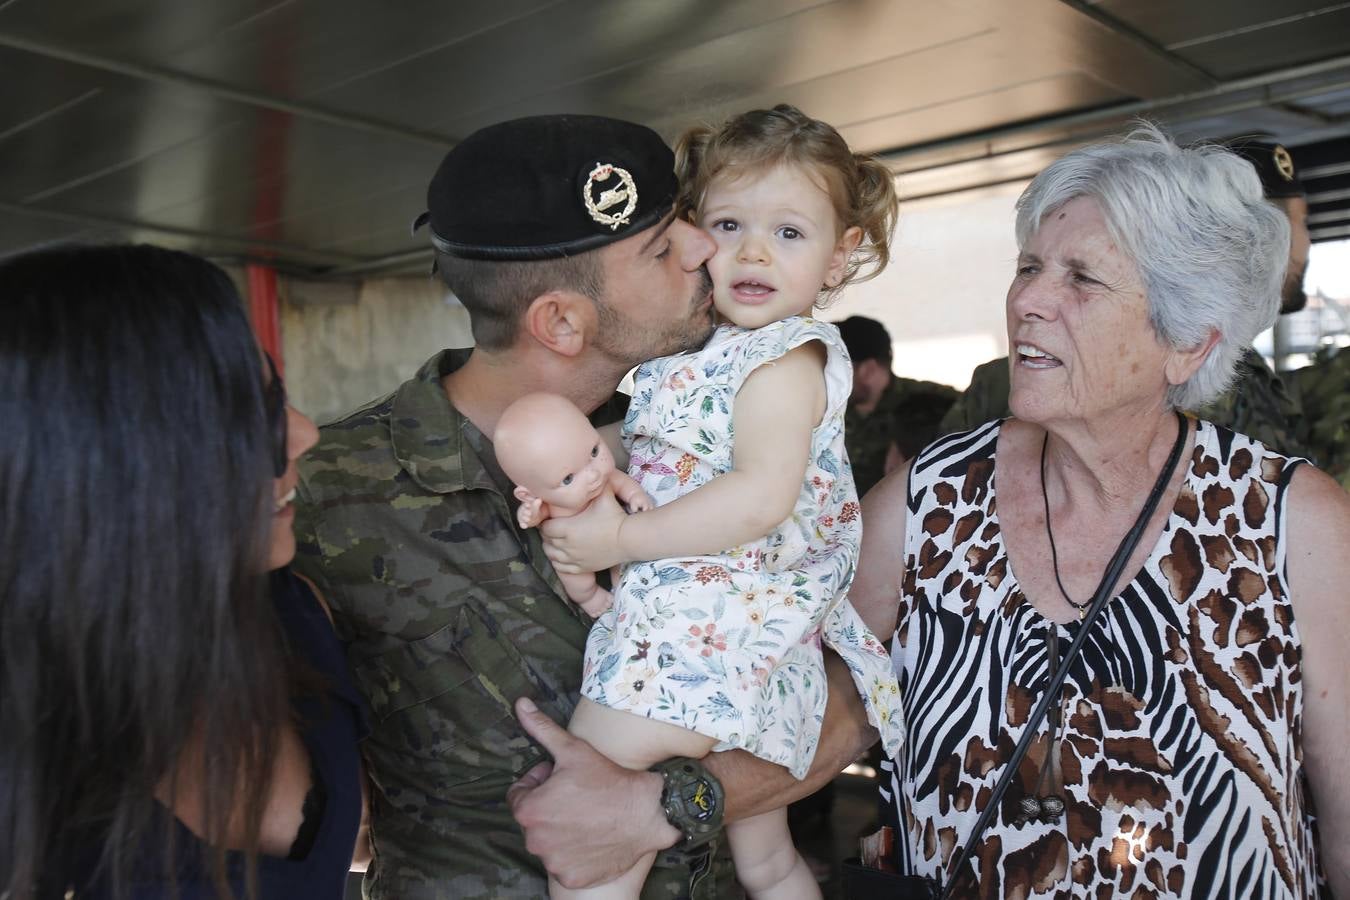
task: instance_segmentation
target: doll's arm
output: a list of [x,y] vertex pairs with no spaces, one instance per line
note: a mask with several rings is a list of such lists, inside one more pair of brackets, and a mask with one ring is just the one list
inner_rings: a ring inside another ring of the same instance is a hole
[[652,499],[636,480],[621,470],[616,468],[609,478],[610,488],[618,499],[623,502],[630,512],[636,512],[650,510],[656,505]]
[[541,499],[532,494],[525,487],[517,486],[513,493],[521,503],[517,512],[518,525],[523,529],[535,528],[550,517],[550,511],[548,505]]
[[664,506],[637,515],[625,516],[616,504],[595,503],[582,515],[545,524],[546,553],[560,571],[593,571],[624,562],[716,553],[762,538],[792,514],[809,461],[812,429],[819,423],[825,409],[824,348],[815,341],[792,350],[774,364],[762,366],[749,375],[736,397],[732,420],[736,436],[732,470]]

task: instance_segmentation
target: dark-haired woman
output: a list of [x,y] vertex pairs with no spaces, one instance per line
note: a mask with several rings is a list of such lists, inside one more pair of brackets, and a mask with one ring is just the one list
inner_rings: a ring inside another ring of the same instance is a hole
[[294,553],[290,500],[296,480],[295,461],[318,437],[312,423],[287,405],[281,381],[257,348],[237,293],[222,270],[196,257],[149,246],[45,250],[0,265],[0,511],[0,871],[0,896],[15,900],[55,897],[341,897],[361,825],[362,781],[357,745],[365,723],[322,601],[284,568]]

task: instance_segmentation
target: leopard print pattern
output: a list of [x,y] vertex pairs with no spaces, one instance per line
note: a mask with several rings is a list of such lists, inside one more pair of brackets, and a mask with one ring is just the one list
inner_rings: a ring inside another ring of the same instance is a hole
[[[1066,809],[1061,823],[1015,826],[1017,803],[1033,790],[1049,747],[1048,723],[1041,728],[988,830],[958,880],[956,895],[995,898],[1302,898],[1317,895],[1320,882],[1310,813],[1305,803],[1300,741],[1302,699],[1299,632],[1288,601],[1281,500],[1297,463],[1231,431],[1201,421],[1182,489],[1160,539],[1139,574],[1097,620],[1063,686],[1060,758]],[[916,460],[911,472],[900,620],[893,649],[907,722],[906,749],[883,767],[882,793],[896,827],[900,870],[929,877],[943,874],[972,830],[1050,675],[1046,629],[1059,627],[1059,653],[1064,653],[1080,625],[1057,626],[1037,614],[1021,593],[1000,539],[993,461],[1000,422],[934,443]]]

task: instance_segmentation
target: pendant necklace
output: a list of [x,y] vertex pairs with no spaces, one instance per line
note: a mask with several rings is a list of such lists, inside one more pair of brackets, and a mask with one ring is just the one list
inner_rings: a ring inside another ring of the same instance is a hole
[[[1065,601],[1078,611],[1080,622],[1084,618],[1090,602],[1079,603],[1072,599],[1065,589],[1059,572],[1057,550],[1052,528],[1049,502],[1045,475],[1049,434],[1047,430],[1043,439],[1040,457],[1040,484],[1044,507],[1046,531],[1052,558],[1052,568],[1056,583]],[[1155,493],[1164,489],[1179,459],[1181,450],[1189,430],[1189,422],[1183,414],[1177,413],[1179,433],[1171,454],[1164,466],[1154,486]]]

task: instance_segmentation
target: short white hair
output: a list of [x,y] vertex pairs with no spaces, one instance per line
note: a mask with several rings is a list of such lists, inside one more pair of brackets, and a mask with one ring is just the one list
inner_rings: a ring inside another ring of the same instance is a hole
[[1148,302],[1150,323],[1161,339],[1179,350],[1203,343],[1213,329],[1221,336],[1200,368],[1186,383],[1170,387],[1166,401],[1175,408],[1194,409],[1220,396],[1232,381],[1237,360],[1257,335],[1278,317],[1291,240],[1288,216],[1264,198],[1262,187],[1253,165],[1227,149],[1210,143],[1181,148],[1154,124],[1145,123],[1122,138],[1081,148],[1055,161],[1032,181],[1017,202],[1016,239],[1022,250],[1048,215],[1077,197],[1091,197],[1099,203],[1114,241],[1132,258],[1140,273]]

